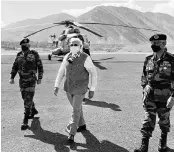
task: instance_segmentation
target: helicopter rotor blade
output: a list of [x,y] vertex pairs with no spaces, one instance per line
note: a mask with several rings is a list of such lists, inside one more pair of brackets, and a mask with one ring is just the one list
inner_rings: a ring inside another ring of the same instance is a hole
[[103,37],[103,36],[89,29],[85,27],[78,27],[83,29],[94,34],[95,35],[100,36],[98,37]]
[[96,35],[100,37],[104,37],[103,36],[85,27],[81,24],[76,22],[72,22],[74,25],[78,27],[88,31],[89,32],[94,33],[92,34]]
[[66,25],[74,25],[73,20],[64,20],[66,21],[56,22],[58,23],[53,23],[53,24]]
[[8,28],[5,27],[0,30],[2,31],[7,31],[19,29],[30,27],[35,26],[39,26],[48,25],[52,25],[52,23],[44,23],[42,24],[38,24],[28,25],[20,26],[16,27]]
[[158,30],[150,29],[146,28],[134,27],[135,26],[122,25],[117,25],[104,23],[94,23],[90,22],[92,23],[88,22],[90,23],[85,22],[81,22],[81,24],[89,24],[98,25],[96,24],[103,25],[116,26],[126,27],[131,28],[141,29],[148,30],[161,32]]
[[25,38],[26,38],[37,33],[50,28],[57,26],[60,26],[58,25],[52,25],[54,26],[50,26],[42,29],[34,32],[24,37]]

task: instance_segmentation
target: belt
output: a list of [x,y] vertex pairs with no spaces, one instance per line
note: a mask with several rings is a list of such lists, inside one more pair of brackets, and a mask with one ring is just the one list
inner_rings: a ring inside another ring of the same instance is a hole
[[170,89],[171,88],[171,84],[154,84],[156,85],[152,85],[153,89]]

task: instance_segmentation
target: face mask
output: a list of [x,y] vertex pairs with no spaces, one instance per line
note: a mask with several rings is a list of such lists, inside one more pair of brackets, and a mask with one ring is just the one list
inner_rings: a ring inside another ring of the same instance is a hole
[[153,51],[153,52],[157,52],[161,50],[161,47],[160,46],[152,45],[151,46],[151,47]]
[[23,51],[27,51],[29,49],[28,46],[23,46],[25,45],[21,46],[21,48]]
[[72,52],[72,54],[76,54],[80,49],[79,50],[79,46],[71,46],[70,48],[70,52]]

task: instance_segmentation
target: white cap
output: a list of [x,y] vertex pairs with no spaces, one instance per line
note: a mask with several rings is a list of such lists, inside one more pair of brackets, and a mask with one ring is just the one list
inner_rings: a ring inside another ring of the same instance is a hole
[[71,38],[69,44],[69,45],[74,44],[82,45],[82,41],[78,38]]

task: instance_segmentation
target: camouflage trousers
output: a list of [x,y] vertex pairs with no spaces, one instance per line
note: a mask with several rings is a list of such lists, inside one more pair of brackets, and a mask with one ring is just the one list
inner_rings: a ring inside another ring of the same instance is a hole
[[155,129],[156,119],[156,115],[158,115],[159,119],[158,123],[162,132],[169,132],[170,130],[170,109],[166,107],[166,104],[167,102],[164,103],[158,102],[149,101],[144,104],[145,114],[145,119],[143,123],[143,127],[141,128],[141,132],[143,136],[146,136],[151,137],[152,135],[153,130]]
[[29,113],[35,106],[35,105],[33,101],[34,96],[35,92],[36,81],[27,82],[26,80],[20,79],[19,84],[22,97],[23,101],[24,99],[24,104],[25,114],[26,112]]

